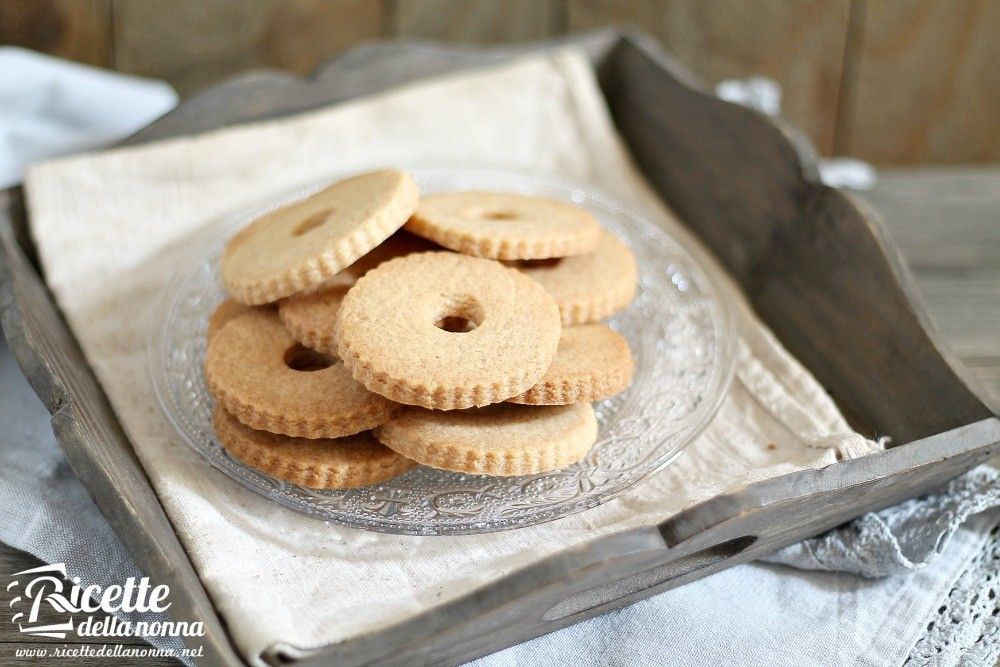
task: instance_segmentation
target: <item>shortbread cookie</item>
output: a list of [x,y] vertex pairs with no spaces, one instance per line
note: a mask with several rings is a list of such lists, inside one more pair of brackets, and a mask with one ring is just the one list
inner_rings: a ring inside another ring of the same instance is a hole
[[603,324],[589,324],[563,328],[556,356],[541,380],[526,392],[509,400],[514,403],[542,405],[562,405],[600,400],[615,395],[628,386],[633,372],[633,362],[628,344],[624,337]]
[[577,255],[593,251],[597,245],[600,228],[595,218],[585,210],[570,203],[515,194],[483,192],[461,192],[425,196],[405,228],[448,248],[470,255],[499,259],[536,259]]
[[226,298],[218,305],[209,317],[207,332],[207,339],[211,339],[225,324],[239,316],[251,310],[251,307],[246,306],[230,298]]
[[596,250],[589,254],[555,260],[547,260],[536,262],[519,262],[514,266],[541,284],[556,301],[559,306],[563,325],[570,325],[594,322],[625,308],[633,299],[636,287],[637,271],[635,260],[630,250],[613,235],[602,231],[600,242]]
[[360,487],[387,480],[413,468],[416,464],[381,444],[368,432],[335,439],[314,439],[296,438],[253,429],[243,424],[219,406],[213,412],[213,422],[219,441],[230,454],[244,463],[285,481],[302,486],[319,489]]
[[266,303],[318,286],[374,248],[402,226],[415,210],[418,198],[417,187],[410,176],[401,171],[383,170],[343,180],[302,201],[276,210],[256,220],[233,237],[226,246],[222,259],[222,275],[225,285],[236,300],[249,305]]
[[333,330],[338,310],[350,286],[346,285],[335,285],[315,292],[295,295],[278,302],[278,312],[281,321],[292,338],[303,345],[312,349],[336,354]]
[[505,476],[532,474],[561,468],[580,460],[596,441],[597,424],[593,408],[587,403],[562,406],[526,406],[507,403],[465,410],[444,412],[417,408],[404,408],[397,417],[374,431],[380,441],[401,454],[422,464],[460,472]]
[[370,270],[390,259],[432,249],[437,246],[422,238],[400,231],[326,282],[320,290],[293,295],[278,302],[278,310],[281,321],[294,339],[310,348],[335,353],[333,334],[333,328],[339,306],[348,289],[361,277]]
[[386,421],[398,410],[399,406],[368,390],[352,378],[349,370],[340,361],[297,344],[284,329],[274,311],[270,309],[255,309],[227,323],[209,342],[205,369],[206,381],[210,391],[227,411],[252,428],[296,437],[315,438],[338,438],[370,429]]
[[497,403],[524,392],[540,380],[554,357],[560,333],[558,307],[542,287],[526,276],[495,261],[447,252],[425,252],[390,260],[363,276],[346,295],[338,312],[335,332],[337,352],[354,376],[370,390],[401,403],[447,410]]

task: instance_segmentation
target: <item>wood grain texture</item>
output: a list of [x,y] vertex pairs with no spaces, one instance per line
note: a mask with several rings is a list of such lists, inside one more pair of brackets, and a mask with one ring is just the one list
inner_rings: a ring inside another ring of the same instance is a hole
[[682,86],[665,68],[670,66],[655,49],[625,40],[616,53],[614,75],[606,77],[610,105],[617,124],[651,184],[705,242],[742,286],[756,311],[777,335],[787,349],[815,375],[857,430],[868,437],[890,435],[897,444],[922,439],[992,415],[963,381],[962,371],[925,327],[925,315],[908,273],[882,235],[873,212],[862,212],[845,194],[819,184],[814,175],[801,173],[810,160],[801,160],[777,128],[751,112]]
[[1000,160],[1000,4],[994,0],[910,0],[891,2],[855,0],[861,4],[860,33],[848,56],[853,74],[844,89],[842,132],[836,144],[836,151],[881,163],[957,162],[986,162]]
[[581,30],[613,22],[628,22],[656,36],[668,50],[693,72],[712,84],[724,79],[761,75],[775,78],[783,87],[783,115],[807,134],[821,153],[829,153],[834,147],[835,115],[840,87],[850,0],[768,0],[764,2],[741,2],[729,0],[635,0],[609,3],[599,0],[567,0],[568,27],[572,30]]
[[465,43],[481,43],[515,42],[542,39],[562,32],[562,0],[467,0],[396,0],[391,33],[399,36]]
[[113,63],[113,46],[110,25],[110,0],[4,0],[0,5],[0,45],[14,45],[97,66],[110,67]]
[[863,194],[883,215],[886,226],[914,274],[920,292],[942,337],[957,354],[983,392],[991,397],[995,410],[1000,404],[1000,247],[1000,168],[940,168],[883,169],[874,189]]
[[256,68],[277,68],[304,75],[329,57],[369,39],[403,36],[453,43],[509,43],[540,39],[615,24],[631,24],[654,35],[688,67],[709,82],[758,74],[775,78],[784,88],[783,114],[810,138],[821,154],[851,154],[880,163],[949,162],[986,162],[1000,159],[1000,7],[994,0],[764,0],[755,3],[738,0],[337,0],[173,0],[167,3],[138,0],[4,0],[0,5],[0,44],[15,44],[80,61],[167,80],[185,95],[233,74]]
[[385,6],[381,0],[213,0],[177,0],[167,3],[114,0],[113,15],[116,70],[166,79],[184,95],[230,75],[252,68],[277,68],[301,74],[308,74],[321,62],[355,43],[381,36],[384,28]]
[[302,75],[310,74],[317,66],[350,47],[361,42],[382,37],[385,33],[388,16],[385,0],[269,0],[269,22],[259,44],[259,66],[280,69]]

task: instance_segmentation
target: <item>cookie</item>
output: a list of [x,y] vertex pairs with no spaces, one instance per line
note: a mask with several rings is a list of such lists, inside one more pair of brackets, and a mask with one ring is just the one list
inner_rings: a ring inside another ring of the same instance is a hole
[[346,285],[336,285],[314,292],[289,297],[278,302],[278,313],[282,323],[292,338],[306,347],[316,350],[333,352],[335,348],[333,329],[339,307],[350,286]]
[[365,275],[348,291],[339,309],[335,330],[336,349],[353,376],[374,392],[401,403],[448,410],[496,403],[525,392],[541,379],[556,353],[560,331],[558,307],[544,289],[530,278],[495,261],[449,252],[426,252],[390,260]]
[[600,228],[595,218],[585,210],[570,203],[516,194],[483,192],[460,192],[425,196],[405,228],[452,250],[471,255],[497,259],[537,259],[577,255],[591,252],[597,247]]
[[318,350],[335,352],[333,336],[333,327],[340,304],[348,289],[363,275],[380,264],[395,257],[432,249],[437,246],[424,239],[400,230],[349,267],[338,273],[319,290],[294,295],[278,302],[278,310],[281,321],[294,339],[306,346]]
[[418,197],[417,186],[408,174],[394,170],[384,170],[342,180],[300,202],[283,207],[256,220],[233,237],[226,246],[222,259],[222,275],[225,286],[236,300],[247,305],[263,304],[315,287],[329,279],[377,246],[403,225],[416,208]]
[[526,406],[507,403],[466,410],[442,412],[418,408],[404,408],[397,417],[375,430],[375,435],[380,441],[399,453],[422,464],[460,472],[505,476],[532,474],[565,467],[583,458],[597,439],[597,424],[593,408],[587,403],[562,406]]
[[637,271],[635,260],[630,250],[612,234],[602,230],[597,250],[589,254],[559,259],[534,262],[518,262],[514,266],[541,284],[559,305],[563,325],[581,324],[598,321],[626,307],[633,299],[636,287]]
[[295,438],[253,429],[243,424],[219,406],[213,412],[213,422],[218,440],[232,456],[249,465],[275,477],[294,484],[315,489],[348,488],[364,486],[387,480],[413,468],[416,464],[376,441],[369,432],[336,439],[315,439]]
[[316,438],[337,438],[368,430],[386,421],[397,412],[399,406],[369,391],[351,377],[350,371],[340,361],[297,344],[284,329],[274,311],[270,309],[255,309],[230,321],[209,342],[205,367],[205,377],[210,391],[225,409],[251,428],[295,437]]
[[225,324],[239,316],[251,310],[251,307],[246,306],[230,298],[226,298],[218,305],[209,317],[207,332],[207,339],[211,339]]
[[562,405],[600,400],[617,394],[628,386],[633,372],[633,362],[628,344],[624,337],[603,324],[589,324],[563,328],[555,358],[543,377],[538,383],[526,392],[509,400],[514,403],[541,405]]

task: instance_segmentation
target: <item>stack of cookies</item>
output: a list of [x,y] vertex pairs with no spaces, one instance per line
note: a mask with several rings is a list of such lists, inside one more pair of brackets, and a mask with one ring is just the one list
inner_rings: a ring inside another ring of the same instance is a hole
[[584,210],[568,203],[512,194],[467,192],[419,196],[415,182],[404,171],[384,170],[343,180],[304,200],[272,212],[252,222],[229,241],[222,257],[222,277],[230,296],[214,311],[209,322],[206,382],[217,403],[213,420],[219,442],[236,458],[282,480],[312,488],[356,487],[384,481],[419,464],[460,472],[495,475],[525,475],[564,467],[581,459],[596,441],[597,424],[591,403],[621,392],[631,380],[633,364],[627,341],[599,320],[627,306],[635,292],[636,268],[631,252]]

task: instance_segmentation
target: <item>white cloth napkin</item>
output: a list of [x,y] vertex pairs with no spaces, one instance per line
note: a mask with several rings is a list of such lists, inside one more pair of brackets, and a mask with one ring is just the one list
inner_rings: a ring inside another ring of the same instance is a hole
[[316,179],[387,165],[475,164],[557,173],[588,181],[660,212],[663,226],[684,235],[676,220],[653,197],[615,134],[588,62],[576,52],[559,52],[484,71],[424,82],[371,98],[296,117],[43,164],[28,171],[27,190],[34,234],[49,283],[118,414],[179,535],[242,652],[252,660],[275,643],[310,649],[379,629],[455,597],[566,547],[612,532],[657,521],[727,488],[873,451],[879,446],[851,431],[823,389],[776,341],[733,287],[741,335],[736,379],[715,421],[674,465],[628,494],[598,508],[548,524],[488,535],[447,538],[390,536],[327,525],[282,508],[231,482],[188,450],[159,411],[148,379],[146,349],[151,331],[160,324],[159,301],[165,280],[197,247],[191,245],[210,221],[227,211]]
[[178,99],[176,92],[165,82],[112,73],[14,47],[1,47],[0,52],[0,189],[20,182],[24,165],[46,158],[95,148],[135,132],[174,107]]

